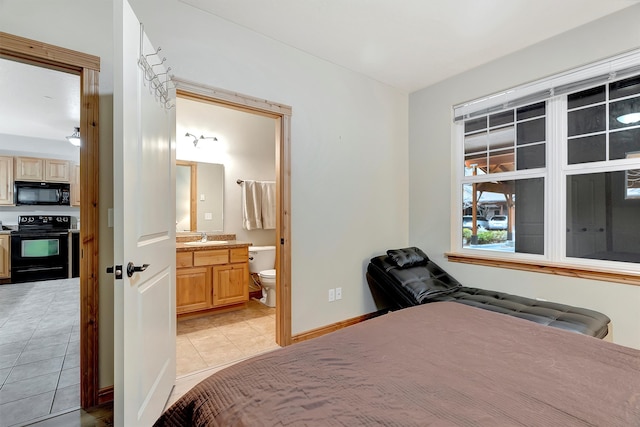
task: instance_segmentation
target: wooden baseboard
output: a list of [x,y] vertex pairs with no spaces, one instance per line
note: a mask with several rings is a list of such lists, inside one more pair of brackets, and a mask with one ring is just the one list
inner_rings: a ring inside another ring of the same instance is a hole
[[299,334],[292,336],[292,343],[296,343],[318,337],[326,334],[364,321],[386,313],[388,310],[382,310],[348,319],[328,325],[318,328]]
[[98,404],[104,404],[110,402],[112,402],[114,398],[114,388],[113,386],[110,386],[99,389],[98,394]]

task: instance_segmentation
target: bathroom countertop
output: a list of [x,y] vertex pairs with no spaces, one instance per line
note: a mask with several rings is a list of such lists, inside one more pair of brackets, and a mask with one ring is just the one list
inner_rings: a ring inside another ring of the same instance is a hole
[[[234,248],[247,247],[253,244],[250,242],[246,242],[234,240],[227,240],[228,243],[223,244],[211,245],[185,245],[185,242],[176,242],[176,252],[191,251],[215,250],[218,249],[230,249]],[[209,239],[212,240],[217,240],[215,239]]]

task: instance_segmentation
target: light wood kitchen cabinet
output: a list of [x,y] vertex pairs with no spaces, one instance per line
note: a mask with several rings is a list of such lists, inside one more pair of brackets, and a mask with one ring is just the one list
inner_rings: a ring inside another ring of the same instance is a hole
[[16,181],[42,181],[44,174],[44,159],[40,158],[22,157],[14,157],[14,172]]
[[249,290],[248,247],[238,248],[184,251],[176,252],[176,314],[184,314],[216,309],[246,302],[249,298]]
[[14,177],[16,181],[36,181],[59,182],[70,183],[70,162],[66,160],[38,158],[26,157],[14,157]]
[[13,194],[13,186],[14,181],[13,176],[13,157],[0,156],[0,205],[14,205]]
[[71,206],[80,206],[80,165],[74,164],[72,167],[71,195]]
[[70,182],[71,174],[70,162],[66,160],[49,159],[45,159],[45,166],[44,168],[45,172],[44,176],[44,180],[48,182],[61,182],[68,183]]
[[10,235],[0,235],[0,278],[10,278]]

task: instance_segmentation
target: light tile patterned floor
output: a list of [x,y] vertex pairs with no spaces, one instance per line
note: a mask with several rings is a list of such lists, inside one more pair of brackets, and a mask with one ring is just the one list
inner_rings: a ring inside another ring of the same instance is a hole
[[176,368],[178,377],[192,373],[226,364],[269,350],[279,348],[275,341],[275,308],[268,307],[255,300],[250,300],[247,309],[192,319],[177,321],[177,364]]
[[79,278],[4,285],[0,286],[0,427],[22,425],[27,421],[51,414],[80,408],[79,335]]

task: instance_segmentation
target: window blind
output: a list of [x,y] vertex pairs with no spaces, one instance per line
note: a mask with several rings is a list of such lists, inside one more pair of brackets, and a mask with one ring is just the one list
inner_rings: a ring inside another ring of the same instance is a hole
[[454,106],[454,122],[485,115],[545,100],[552,97],[588,88],[640,73],[640,50],[635,50],[627,53],[565,72],[481,98]]

